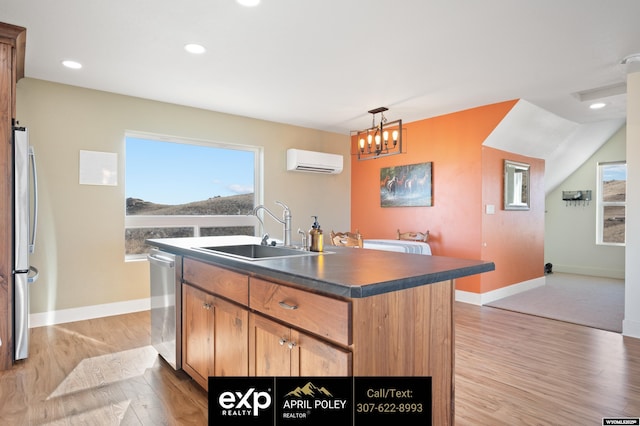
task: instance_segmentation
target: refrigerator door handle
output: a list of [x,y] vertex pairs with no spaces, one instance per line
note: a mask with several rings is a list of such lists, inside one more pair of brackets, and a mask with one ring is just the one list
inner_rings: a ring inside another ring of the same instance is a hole
[[[32,167],[33,187],[33,219],[31,241],[29,245],[29,253],[34,253],[36,237],[36,232],[38,217],[38,199],[37,176],[37,171],[35,157],[35,153],[33,147],[29,146],[28,152]],[[37,277],[37,269],[36,271],[36,279]]]
[[29,351],[29,314],[30,310],[28,280],[26,273],[19,273],[14,275],[14,283],[15,281],[14,294],[15,301],[14,310],[14,360],[27,359]]
[[38,269],[32,266],[30,266],[29,271],[29,273],[33,273],[33,275],[29,275],[27,279],[27,282],[30,284],[36,281],[37,281],[38,277],[39,277],[39,273]]

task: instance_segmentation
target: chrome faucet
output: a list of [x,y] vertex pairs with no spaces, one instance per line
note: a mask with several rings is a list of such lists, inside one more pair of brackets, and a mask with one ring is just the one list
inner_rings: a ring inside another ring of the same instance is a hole
[[276,201],[276,205],[277,204],[283,207],[283,219],[280,219],[277,217],[268,209],[263,205],[259,205],[254,208],[252,212],[264,226],[258,215],[258,211],[262,209],[269,214],[272,218],[278,222],[283,225],[283,232],[284,246],[291,246],[291,214],[290,210],[287,205],[279,201]]
[[302,246],[302,250],[308,250],[309,248],[307,245],[306,241],[307,233],[300,228],[298,228],[298,234],[302,235],[301,236]]

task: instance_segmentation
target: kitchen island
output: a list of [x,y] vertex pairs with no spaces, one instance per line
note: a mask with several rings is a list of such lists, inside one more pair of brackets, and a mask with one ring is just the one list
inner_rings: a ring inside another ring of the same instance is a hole
[[182,262],[182,347],[183,369],[206,389],[208,376],[278,376],[289,375],[312,376],[432,376],[432,424],[445,425],[453,423],[454,359],[453,309],[456,278],[495,270],[492,262],[344,247],[326,246],[324,253],[258,260],[247,260],[210,253],[200,248],[223,245],[259,243],[259,238],[246,236],[163,239],[148,240],[149,244],[179,256]]

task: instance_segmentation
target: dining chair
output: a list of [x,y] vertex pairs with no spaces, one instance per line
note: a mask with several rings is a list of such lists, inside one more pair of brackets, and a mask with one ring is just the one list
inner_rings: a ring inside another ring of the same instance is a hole
[[357,247],[362,248],[363,246],[363,239],[361,235],[357,229],[355,233],[349,232],[335,232],[332,230],[330,234],[331,243],[335,246]]
[[422,242],[427,242],[429,237],[429,229],[425,232],[415,232],[411,231],[405,232],[401,232],[399,228],[397,231],[397,240],[413,241]]

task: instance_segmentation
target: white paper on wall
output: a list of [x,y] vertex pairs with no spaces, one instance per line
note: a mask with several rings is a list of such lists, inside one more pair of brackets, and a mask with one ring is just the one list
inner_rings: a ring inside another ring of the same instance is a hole
[[79,165],[79,183],[87,185],[100,185],[117,186],[117,153],[90,151],[80,150]]

